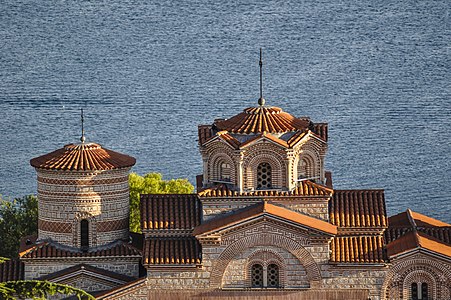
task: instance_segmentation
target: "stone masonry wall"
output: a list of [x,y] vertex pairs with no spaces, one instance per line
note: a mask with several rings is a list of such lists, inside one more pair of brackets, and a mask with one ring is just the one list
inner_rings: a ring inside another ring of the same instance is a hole
[[36,279],[45,275],[48,275],[82,263],[90,265],[99,268],[125,275],[132,277],[139,277],[139,258],[116,258],[102,259],[94,260],[96,259],[73,260],[69,258],[61,258],[63,259],[36,260],[38,259],[30,260],[22,260],[25,264],[25,280],[29,280]]

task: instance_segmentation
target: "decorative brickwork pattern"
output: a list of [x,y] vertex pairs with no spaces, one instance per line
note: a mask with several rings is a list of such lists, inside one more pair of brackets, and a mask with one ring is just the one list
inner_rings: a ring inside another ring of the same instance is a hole
[[227,266],[234,258],[236,256],[241,253],[246,249],[259,246],[268,246],[279,247],[288,251],[296,257],[305,268],[307,273],[307,277],[310,283],[321,281],[321,274],[315,261],[307,250],[301,245],[294,241],[283,236],[268,233],[264,234],[263,233],[245,237],[230,245],[224,250],[213,264],[210,281],[210,288],[217,288],[221,287],[222,279],[224,273]]

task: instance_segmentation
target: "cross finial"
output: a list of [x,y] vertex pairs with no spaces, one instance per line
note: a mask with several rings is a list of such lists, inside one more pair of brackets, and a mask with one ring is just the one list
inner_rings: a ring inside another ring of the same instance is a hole
[[84,127],[84,113],[82,108],[81,110],[81,136],[80,140],[83,144],[85,142]]
[[263,97],[262,79],[262,64],[263,66],[262,57],[262,48],[260,48],[260,58],[259,62],[260,72],[260,98],[258,99],[258,103],[261,107],[262,106],[265,104],[265,99]]

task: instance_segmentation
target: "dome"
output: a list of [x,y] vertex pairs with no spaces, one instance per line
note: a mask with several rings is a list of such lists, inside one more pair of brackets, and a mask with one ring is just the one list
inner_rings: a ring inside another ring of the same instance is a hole
[[296,118],[277,107],[268,107],[260,106],[258,107],[252,107],[246,108],[243,112],[236,115],[229,119],[218,121],[215,124],[218,129],[222,131],[224,130],[231,133],[246,134],[267,132],[268,133],[285,133],[283,132],[302,130],[309,127],[309,121]]
[[136,163],[136,159],[130,156],[106,149],[95,143],[82,143],[80,144],[69,144],[60,149],[36,158],[31,159],[30,163],[33,167],[41,169],[56,170],[84,171],[99,170],[106,170],[129,167],[133,166]]

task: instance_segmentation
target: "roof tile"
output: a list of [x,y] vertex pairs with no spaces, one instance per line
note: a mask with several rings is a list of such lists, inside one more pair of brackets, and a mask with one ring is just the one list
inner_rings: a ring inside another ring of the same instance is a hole
[[309,124],[309,120],[304,120],[298,119],[287,113],[282,111],[282,109],[277,107],[266,107],[260,106],[258,107],[249,107],[242,112],[226,120],[222,120],[215,123],[216,127],[220,130],[225,130],[231,133],[239,133],[244,134],[269,132],[270,133],[280,133],[290,131],[302,130],[308,128]]
[[384,191],[382,190],[335,190],[332,198],[329,203],[329,218],[331,223],[340,227],[387,227],[387,220],[385,204]]
[[141,226],[142,230],[181,229],[190,230],[201,223],[202,208],[198,196],[195,194],[141,194]]
[[91,170],[106,170],[129,167],[133,166],[136,162],[135,158],[102,147],[98,144],[92,143],[83,144],[69,144],[60,149],[36,158],[30,159],[30,164],[34,167],[39,169],[60,170],[88,171]]
[[333,193],[333,189],[327,187],[313,182],[308,180],[303,180],[305,181],[301,181],[298,187],[291,191],[273,190],[258,190],[247,192],[238,192],[231,189],[226,185],[222,184],[216,185],[212,187],[206,188],[198,192],[199,197],[260,197],[264,198],[269,197],[282,197],[305,196],[326,196],[330,197]]
[[332,252],[331,257],[331,262],[336,263],[384,263],[385,261],[384,253],[383,249],[384,245],[383,236],[347,236],[345,237],[334,237],[330,247]]
[[268,214],[285,219],[303,226],[309,227],[328,234],[336,234],[337,230],[336,226],[324,221],[311,217],[302,214],[267,202],[268,201],[261,201],[259,203],[237,210],[225,215],[218,216],[203,223],[194,229],[193,235],[199,235],[208,232],[220,229],[220,228],[238,223],[249,218],[260,216],[258,215]]
[[144,265],[148,266],[155,265],[196,265],[201,263],[201,247],[198,241],[193,237],[153,237],[145,239],[144,254],[143,253],[144,260]]
[[7,260],[2,263],[0,263],[0,282],[15,281],[24,279],[24,263],[17,259],[10,259],[12,260]]

